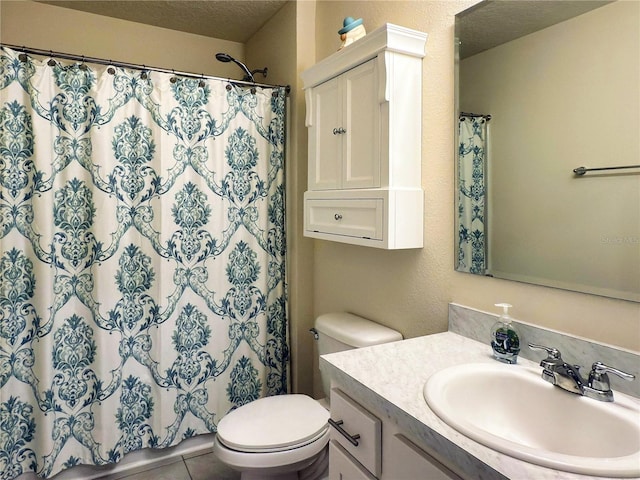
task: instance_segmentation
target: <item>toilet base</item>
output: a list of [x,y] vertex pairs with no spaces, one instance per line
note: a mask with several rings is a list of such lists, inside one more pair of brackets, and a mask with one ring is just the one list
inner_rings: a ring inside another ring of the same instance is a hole
[[239,480],[298,480],[297,472],[284,473],[269,475],[265,475],[264,473],[254,472],[242,472]]
[[310,464],[305,466],[301,470],[288,471],[284,472],[280,469],[264,470],[247,470],[241,471],[241,480],[328,480],[329,457],[327,445],[322,451],[318,453],[315,459],[312,459]]
[[318,455],[312,464],[297,472],[298,473],[297,480],[328,480],[329,466],[329,449],[327,445]]

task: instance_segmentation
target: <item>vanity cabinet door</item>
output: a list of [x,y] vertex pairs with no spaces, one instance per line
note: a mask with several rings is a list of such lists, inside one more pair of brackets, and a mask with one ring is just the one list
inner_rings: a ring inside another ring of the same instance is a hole
[[462,480],[461,478],[440,462],[410,441],[402,434],[396,433],[385,443],[383,456],[383,479],[394,480],[414,480],[418,479],[439,480]]
[[375,477],[373,476],[347,452],[336,442],[332,440],[329,445],[330,464],[329,469],[329,480],[375,480]]

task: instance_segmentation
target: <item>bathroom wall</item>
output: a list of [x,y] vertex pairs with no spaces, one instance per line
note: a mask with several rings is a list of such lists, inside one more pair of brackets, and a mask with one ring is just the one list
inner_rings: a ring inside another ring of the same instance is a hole
[[237,78],[240,71],[236,65],[215,60],[215,52],[225,52],[241,60],[246,56],[244,44],[161,28],[29,1],[1,0],[0,5],[0,41],[9,44],[115,60],[183,71]]
[[314,315],[334,311],[350,311],[400,330],[407,338],[447,330],[447,303],[454,302],[493,313],[496,302],[507,301],[514,305],[513,316],[523,321],[636,351],[640,350],[640,304],[590,295],[455,272],[453,255],[454,141],[454,57],[453,43],[454,15],[477,2],[461,1],[420,1],[358,2],[318,1],[316,15],[316,56],[319,61],[335,52],[340,44],[337,32],[345,16],[362,17],[369,33],[387,21],[429,33],[423,69],[423,109],[422,184],[425,191],[425,207],[424,248],[419,250],[388,251],[317,240],[314,249]]
[[[315,15],[315,3],[310,1],[288,3],[255,35],[246,44],[246,63],[260,68],[268,64],[270,71],[267,81],[271,83],[287,84],[291,86],[288,126],[288,148],[286,162],[287,206],[287,263],[288,279],[292,386],[295,392],[312,393],[313,389],[313,338],[308,331],[313,325],[313,262],[313,241],[303,236],[303,210],[302,197],[307,185],[307,130],[305,126],[305,107],[300,72],[315,64],[315,37],[308,33],[314,29]],[[271,75],[272,67],[276,73]]]

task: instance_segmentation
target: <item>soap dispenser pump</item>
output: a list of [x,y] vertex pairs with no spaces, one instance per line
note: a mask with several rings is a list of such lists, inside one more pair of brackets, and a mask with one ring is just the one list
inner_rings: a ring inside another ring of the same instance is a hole
[[493,351],[494,358],[499,361],[506,363],[513,364],[517,363],[517,359],[520,349],[520,340],[518,332],[511,323],[512,319],[509,315],[509,309],[512,305],[505,303],[499,303],[494,305],[502,308],[503,312],[498,321],[493,326],[491,330],[491,344]]

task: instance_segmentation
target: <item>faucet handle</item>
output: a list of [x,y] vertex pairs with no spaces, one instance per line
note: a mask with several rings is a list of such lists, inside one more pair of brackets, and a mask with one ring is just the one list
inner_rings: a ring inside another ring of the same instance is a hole
[[593,364],[589,377],[589,381],[588,385],[592,388],[597,390],[606,391],[610,390],[610,382],[607,374],[610,373],[614,374],[628,381],[631,381],[635,379],[635,375],[608,366],[598,361]]
[[543,350],[547,352],[548,353],[548,357],[552,359],[561,359],[561,354],[559,350],[553,347],[548,347],[546,346],[529,343],[528,346],[533,350]]
[[529,347],[534,350],[543,350],[547,352],[548,356],[540,362],[540,366],[544,369],[553,371],[554,368],[563,364],[565,362],[562,358],[561,353],[557,348],[551,347],[529,343]]

